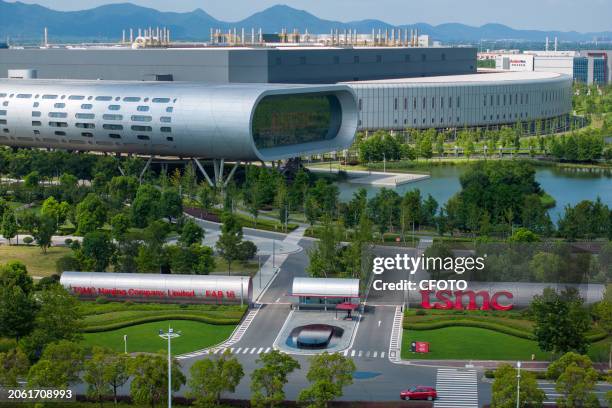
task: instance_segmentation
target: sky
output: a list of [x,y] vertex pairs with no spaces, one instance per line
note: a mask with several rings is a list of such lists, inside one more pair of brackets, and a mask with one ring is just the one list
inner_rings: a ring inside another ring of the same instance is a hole
[[209,0],[21,0],[25,3],[34,3],[58,10],[79,10],[111,3],[128,2],[165,11],[175,11],[182,12],[200,8],[218,19],[226,21],[236,21],[276,4],[285,4],[292,7],[305,10],[321,18],[346,22],[364,19],[379,19],[392,24],[404,24],[422,22],[434,25],[451,22],[456,22],[476,26],[488,23],[501,23],[517,29],[530,29],[589,32],[594,31],[612,31],[612,0],[375,0],[235,0],[229,1]]

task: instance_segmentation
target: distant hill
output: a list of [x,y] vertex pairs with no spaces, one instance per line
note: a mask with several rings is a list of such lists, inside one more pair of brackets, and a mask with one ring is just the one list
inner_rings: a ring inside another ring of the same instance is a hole
[[[282,27],[291,30],[296,28],[303,32],[307,29],[311,33],[328,33],[332,29],[355,29],[360,33],[369,33],[374,29],[386,29],[395,27],[380,20],[365,20],[344,22],[321,19],[310,13],[284,5],[276,5],[254,14],[240,21],[233,22],[219,21],[201,9],[184,13],[164,12],[127,3],[105,5],[87,10],[63,12],[36,5],[25,4],[20,2],[11,3],[0,0],[0,38],[9,37],[16,40],[39,41],[42,37],[43,28],[48,27],[51,41],[66,41],[71,40],[82,41],[118,39],[123,29],[163,26],[170,28],[173,39],[205,41],[209,39],[210,28],[228,29],[235,27],[239,30],[244,27],[249,33],[251,28],[261,28],[266,33],[278,32]],[[434,26],[423,23],[395,26],[400,28],[418,29],[420,33],[428,34],[437,40],[448,41],[511,40],[542,41],[547,36],[552,38],[556,36],[562,41],[589,41],[596,37],[612,38],[612,31],[587,33],[527,30],[517,30],[501,24],[488,24],[478,27],[474,27],[457,23],[450,23]]]

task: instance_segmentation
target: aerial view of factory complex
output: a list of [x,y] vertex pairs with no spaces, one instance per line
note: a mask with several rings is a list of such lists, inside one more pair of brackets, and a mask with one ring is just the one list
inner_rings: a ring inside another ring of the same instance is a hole
[[[0,0],[0,11],[14,17],[49,12],[45,25],[7,25],[13,32],[0,47],[0,406],[47,406],[88,408],[98,406],[297,407],[401,406],[421,408],[536,407],[611,407],[612,401],[612,53],[605,33],[593,40],[561,41],[564,32],[543,32],[538,40],[438,39],[440,31],[383,25],[360,31],[344,26],[320,32],[299,28],[206,27],[205,38],[194,39],[175,21],[184,14],[145,10],[157,16],[153,23],[136,23],[118,11],[135,5],[100,6],[127,26],[114,34],[80,38],[60,16],[82,16],[81,28],[98,9],[65,12]],[[198,9],[185,18],[193,30],[205,13]],[[274,6],[275,13],[288,12],[289,6]]]

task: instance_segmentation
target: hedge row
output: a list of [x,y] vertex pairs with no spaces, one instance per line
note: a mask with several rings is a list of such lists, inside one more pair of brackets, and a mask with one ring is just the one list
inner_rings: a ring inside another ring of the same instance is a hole
[[240,323],[240,319],[231,319],[215,318],[204,316],[181,314],[161,314],[159,315],[133,319],[106,325],[88,326],[80,330],[85,333],[94,333],[115,330],[135,325],[160,321],[169,320],[188,320],[201,322],[216,325],[236,325]]
[[404,329],[415,330],[432,330],[450,327],[471,327],[491,330],[512,336],[530,340],[534,340],[533,334],[513,328],[493,323],[482,321],[478,321],[463,319],[455,319],[453,320],[443,320],[435,322],[425,323],[412,323],[404,324]]
[[[522,371],[527,371],[535,375],[536,379],[541,380],[546,380],[550,378],[547,375],[547,371],[522,370],[520,371],[524,372]],[[487,369],[489,370],[485,370],[484,375],[486,378],[493,379],[495,378],[495,370]],[[606,381],[607,379],[607,373],[605,372],[598,371],[598,381]]]
[[[512,336],[529,340],[535,340],[533,333],[520,330],[516,328],[509,327],[498,324],[485,321],[479,321],[464,319],[455,319],[451,320],[442,320],[433,322],[421,323],[410,323],[404,322],[403,329],[416,330],[432,330],[450,327],[471,327],[491,330],[494,331]],[[603,340],[607,337],[607,332],[600,330],[586,335],[586,337],[591,343]]]

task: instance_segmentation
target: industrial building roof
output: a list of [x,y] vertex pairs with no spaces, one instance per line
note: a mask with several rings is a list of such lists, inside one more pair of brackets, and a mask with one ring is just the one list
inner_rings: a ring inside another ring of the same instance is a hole
[[453,75],[441,76],[419,77],[355,81],[343,82],[350,85],[368,84],[375,84],[379,85],[390,84],[427,84],[431,83],[440,84],[445,83],[449,84],[464,83],[493,83],[506,82],[547,80],[569,78],[568,76],[562,74],[551,72],[526,71],[498,72],[485,71],[474,74]]

